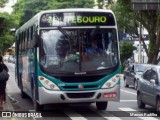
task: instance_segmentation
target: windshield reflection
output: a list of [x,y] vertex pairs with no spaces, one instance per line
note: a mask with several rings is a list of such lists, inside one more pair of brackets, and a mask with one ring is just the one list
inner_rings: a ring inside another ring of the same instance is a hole
[[58,72],[87,72],[101,70],[114,67],[118,64],[118,51],[116,34],[116,30],[114,29],[61,29],[61,28],[57,30],[41,30],[41,34],[42,42],[40,49],[40,62],[41,68],[46,71],[55,73]]

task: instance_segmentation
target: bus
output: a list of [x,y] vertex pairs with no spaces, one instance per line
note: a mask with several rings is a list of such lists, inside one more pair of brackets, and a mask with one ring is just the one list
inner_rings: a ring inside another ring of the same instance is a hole
[[110,10],[75,8],[77,9],[62,9],[41,11],[18,29],[16,31],[16,76],[16,80],[17,84],[20,89],[22,98],[29,96],[33,100],[34,110],[43,110],[46,104],[55,104],[92,103],[96,103],[96,108],[99,110],[105,110],[108,105],[108,101],[115,101],[119,102],[120,98],[120,61],[119,42],[117,25],[114,13]]

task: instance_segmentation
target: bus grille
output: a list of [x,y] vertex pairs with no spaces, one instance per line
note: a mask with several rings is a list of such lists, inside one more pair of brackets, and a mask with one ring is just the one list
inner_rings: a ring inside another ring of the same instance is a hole
[[98,75],[100,76],[71,76],[59,77],[55,77],[58,79],[62,81],[62,82],[69,83],[81,83],[90,82],[94,82],[98,81],[104,77],[103,75]]
[[89,92],[87,93],[67,93],[67,95],[69,98],[73,98],[75,99],[78,98],[76,99],[81,98],[92,98],[93,97],[95,93],[93,92]]
[[[98,88],[100,86],[98,85],[86,85],[83,87],[87,89],[88,88]],[[63,86],[64,89],[78,89],[78,86]]]

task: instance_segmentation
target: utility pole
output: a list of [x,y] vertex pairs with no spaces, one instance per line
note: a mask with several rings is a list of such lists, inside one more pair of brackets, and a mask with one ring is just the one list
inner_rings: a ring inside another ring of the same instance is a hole
[[[141,44],[142,40],[142,25],[140,21],[139,23],[139,63],[142,63],[142,48]],[[142,13],[140,11],[141,18],[142,20]]]

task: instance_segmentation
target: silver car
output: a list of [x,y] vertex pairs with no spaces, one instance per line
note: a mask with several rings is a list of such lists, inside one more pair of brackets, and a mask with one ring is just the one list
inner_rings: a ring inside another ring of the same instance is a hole
[[157,111],[157,113],[160,113],[160,66],[156,65],[150,65],[150,66],[146,68],[141,77],[138,84],[137,95],[137,103],[139,108],[144,108],[145,106],[145,104],[155,107]]
[[135,86],[133,87],[137,90],[138,85],[138,81],[140,76],[146,68],[147,66],[148,68],[149,64],[143,64],[133,63],[135,64],[131,64],[127,67],[125,69],[123,73],[124,77],[123,80],[124,78],[124,85],[125,87],[129,87],[129,85]]

